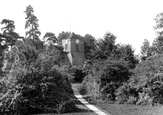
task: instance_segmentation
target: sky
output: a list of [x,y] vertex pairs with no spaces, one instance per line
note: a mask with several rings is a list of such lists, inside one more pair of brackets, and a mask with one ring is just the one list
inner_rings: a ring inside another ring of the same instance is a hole
[[158,13],[163,12],[163,6],[162,8],[163,0],[1,0],[0,15],[0,21],[3,19],[7,19],[14,20],[16,27],[15,31],[19,33],[20,35],[25,36],[25,29],[24,31],[25,24],[25,14],[24,12],[27,6],[31,4],[34,9],[34,13],[39,20],[39,28],[41,32],[41,37],[43,37],[46,32],[53,32],[57,37],[60,32],[65,31],[73,32],[79,34],[83,36],[86,34],[90,34],[97,39],[102,38],[106,32],[110,32],[117,36],[116,43],[131,44],[135,50],[135,54],[140,54],[140,48],[143,43],[144,39],[148,39],[151,43],[155,37],[156,39],[156,34],[153,27],[154,27],[155,23],[154,19]]

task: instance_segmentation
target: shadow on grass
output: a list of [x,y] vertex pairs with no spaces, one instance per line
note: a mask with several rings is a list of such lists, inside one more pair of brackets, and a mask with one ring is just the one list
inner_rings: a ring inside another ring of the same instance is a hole
[[[85,105],[80,102],[76,97],[74,101],[75,105],[75,109],[74,107],[73,111],[69,111],[68,113],[82,113],[93,112],[90,110],[86,107],[85,106]],[[63,112],[66,113],[68,112]]]
[[[60,115],[75,115],[73,114],[78,115],[80,115],[81,112],[81,115],[88,113],[88,115],[94,111],[89,110],[88,108],[83,105],[85,104],[82,104],[75,96],[74,102],[75,106],[71,106],[74,108],[70,108],[70,110],[64,112],[59,114]],[[31,114],[34,115],[59,115],[56,113],[38,113],[36,114]]]

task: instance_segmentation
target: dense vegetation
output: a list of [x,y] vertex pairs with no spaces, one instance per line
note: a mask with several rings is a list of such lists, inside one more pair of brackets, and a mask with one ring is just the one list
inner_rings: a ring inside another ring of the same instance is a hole
[[3,73],[0,77],[0,114],[13,115],[23,115],[27,114],[53,112],[57,113],[69,111],[75,107],[73,102],[74,98],[73,93],[70,82],[69,82],[67,74],[62,73],[62,69],[60,67],[64,62],[65,54],[62,47],[54,45],[57,39],[54,34],[49,32],[45,34],[44,38],[45,42],[41,41],[39,37],[41,33],[38,28],[39,27],[37,18],[34,14],[33,8],[30,6],[28,6],[25,11],[26,15],[26,21],[25,28],[27,28],[26,35],[25,37],[20,37],[14,30],[15,28],[14,21],[5,19],[1,22],[5,27],[1,29],[5,30],[0,34],[1,42],[1,47],[4,49],[1,49],[1,70]]
[[[13,115],[22,115],[27,114],[53,112],[57,113],[70,111],[74,109],[74,99],[73,92],[71,88],[71,82],[82,82],[82,86],[80,89],[81,93],[86,94],[90,94],[93,99],[120,103],[124,103],[144,105],[148,104],[151,105],[163,104],[163,51],[162,53],[163,40],[162,31],[158,31],[158,36],[150,46],[149,40],[145,40],[141,48],[141,55],[139,57],[134,54],[134,50],[130,44],[120,44],[116,43],[116,36],[108,31],[103,38],[96,40],[90,33],[83,36],[75,34],[76,37],[83,38],[85,43],[84,49],[85,57],[85,62],[83,66],[71,66],[66,60],[65,56],[66,54],[61,46],[54,43],[59,43],[70,35],[70,32],[61,32],[57,38],[53,32],[47,32],[43,38],[43,42],[40,38],[41,32],[39,28],[38,20],[34,13],[33,7],[29,5],[26,9],[25,13],[26,15],[26,22],[25,26],[26,32],[26,36],[23,37],[15,32],[14,20],[3,19],[1,23],[3,25],[2,29],[2,33],[0,33],[0,114]],[[155,27],[156,31],[162,29],[162,23],[163,15],[162,13],[156,16],[156,25]]]
[[[97,99],[119,103],[123,103],[143,105],[158,105],[163,103],[163,84],[162,80],[163,76],[163,60],[163,54],[162,50],[163,44],[163,38],[161,28],[162,30],[162,25],[163,13],[157,15],[155,21],[156,19],[156,24],[155,29],[158,34],[158,37],[154,39],[152,45],[150,45],[149,41],[145,39],[143,44],[141,48],[141,53],[140,57],[134,55],[134,51],[131,45],[120,44],[116,44],[115,39],[116,41],[116,36],[111,33],[106,33],[103,39],[98,40],[100,41],[92,40],[90,46],[86,41],[86,46],[89,45],[91,50],[91,56],[94,58],[87,58],[87,62],[84,68],[87,74],[83,81],[83,85],[80,89],[81,93],[91,95],[91,98],[96,99],[97,102]],[[91,44],[94,43],[94,45]],[[90,57],[90,53],[89,56]]]

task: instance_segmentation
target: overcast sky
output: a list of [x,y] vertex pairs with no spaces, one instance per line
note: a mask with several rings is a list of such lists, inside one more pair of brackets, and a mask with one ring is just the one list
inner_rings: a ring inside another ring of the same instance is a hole
[[52,32],[56,34],[56,37],[62,31],[71,31],[81,35],[90,34],[96,38],[102,38],[106,32],[110,32],[117,36],[117,43],[121,43],[130,44],[135,48],[137,55],[140,51],[140,48],[142,44],[144,39],[148,39],[152,42],[156,36],[153,27],[155,24],[154,19],[158,13],[163,12],[163,0],[1,0],[0,13],[0,21],[3,19],[10,19],[15,21],[16,28],[16,32],[17,32],[21,35],[25,35],[24,27],[25,25],[25,16],[24,12],[27,6],[30,5],[34,8],[35,14],[39,20],[40,29],[43,36],[46,32]]

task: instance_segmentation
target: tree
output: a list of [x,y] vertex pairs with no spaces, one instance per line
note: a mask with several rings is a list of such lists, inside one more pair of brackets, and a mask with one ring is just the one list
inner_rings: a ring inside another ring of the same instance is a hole
[[154,46],[150,46],[150,42],[146,39],[145,39],[142,46],[141,47],[141,60],[145,60],[149,57],[155,54],[153,53],[156,53],[156,48]]
[[110,56],[112,55],[116,47],[115,43],[116,37],[115,35],[109,32],[107,32],[104,36],[104,38],[99,40],[97,43],[97,46],[99,50],[95,53],[99,56],[96,58],[104,59],[105,60]]
[[[4,40],[2,37],[0,37],[0,77],[3,75],[2,73],[3,73],[2,68],[3,67],[3,60],[4,60],[4,51],[7,48],[7,45],[6,44],[3,44]],[[1,36],[1,35],[0,35]]]
[[2,76],[2,72],[3,74],[2,70],[4,58],[4,51],[7,50],[8,47],[10,47],[14,46],[16,42],[19,38],[23,38],[24,37],[20,37],[18,33],[14,32],[15,28],[14,21],[12,20],[7,19],[3,19],[1,22],[2,26],[3,25],[5,26],[1,28],[2,32],[2,35],[0,32],[0,76]]
[[6,25],[0,29],[3,31],[3,37],[1,34],[1,37],[5,38],[5,43],[9,46],[13,46],[15,43],[19,38],[23,38],[24,37],[20,37],[18,33],[14,32],[15,28],[14,21],[13,20],[3,19],[1,23],[2,25]]
[[158,33],[160,36],[161,34],[162,36],[163,32],[161,29],[163,28],[163,13],[159,13],[161,14],[158,14],[154,20],[155,20],[156,24],[154,27],[154,28]]
[[155,53],[158,54],[163,54],[163,36],[162,35],[158,35],[158,36],[153,42],[152,47],[155,48]]
[[143,56],[147,56],[149,51],[150,46],[150,42],[146,39],[144,39],[143,45],[141,47],[141,55]]
[[163,26],[163,13],[159,13],[161,14],[158,14],[154,20],[155,20],[156,24],[154,27],[154,28],[158,35],[157,37],[153,42],[152,47],[153,47],[156,54],[162,54],[163,52],[163,28],[162,30]]
[[49,42],[50,43],[57,43],[58,39],[56,37],[54,33],[48,32],[44,35],[43,39]]
[[13,47],[11,49],[8,54],[5,69],[6,70],[8,71],[4,78],[5,79],[0,79],[1,83],[0,84],[0,99],[1,97],[0,106],[0,114],[6,115],[10,114],[11,115],[23,115],[41,113],[39,112],[46,113],[44,112],[52,113],[56,112],[59,113],[65,111],[69,111],[75,107],[72,101],[74,99],[73,95],[73,91],[72,91],[70,82],[68,80],[66,75],[61,73],[56,66],[58,62],[59,64],[58,58],[61,59],[57,56],[60,55],[55,49],[49,49],[44,52],[38,52],[38,51],[35,47],[31,46],[28,42],[33,42],[29,39],[25,39],[24,41],[18,41],[18,43]]
[[87,59],[92,59],[94,57],[96,48],[97,48],[96,45],[96,40],[92,35],[88,34],[87,34],[83,37],[84,41],[84,45],[85,57]]
[[128,44],[126,45],[127,44],[123,45],[118,44],[116,49],[114,53],[115,53],[114,56],[115,58],[122,59],[127,62],[128,62],[129,65],[128,65],[130,69],[132,69],[136,67],[136,63],[137,65],[139,61],[138,60],[134,54],[134,50],[131,45]]
[[58,41],[61,42],[63,40],[61,39],[65,39],[68,38],[71,33],[70,32],[66,32],[62,31],[62,32],[58,34]]
[[32,39],[33,39],[33,43],[41,40],[39,40],[39,36],[41,35],[41,33],[38,28],[39,26],[37,17],[34,15],[34,11],[31,5],[30,5],[26,7],[26,11],[24,11],[26,14],[26,19],[25,17],[26,20],[25,29],[27,29],[26,33],[26,37]]

